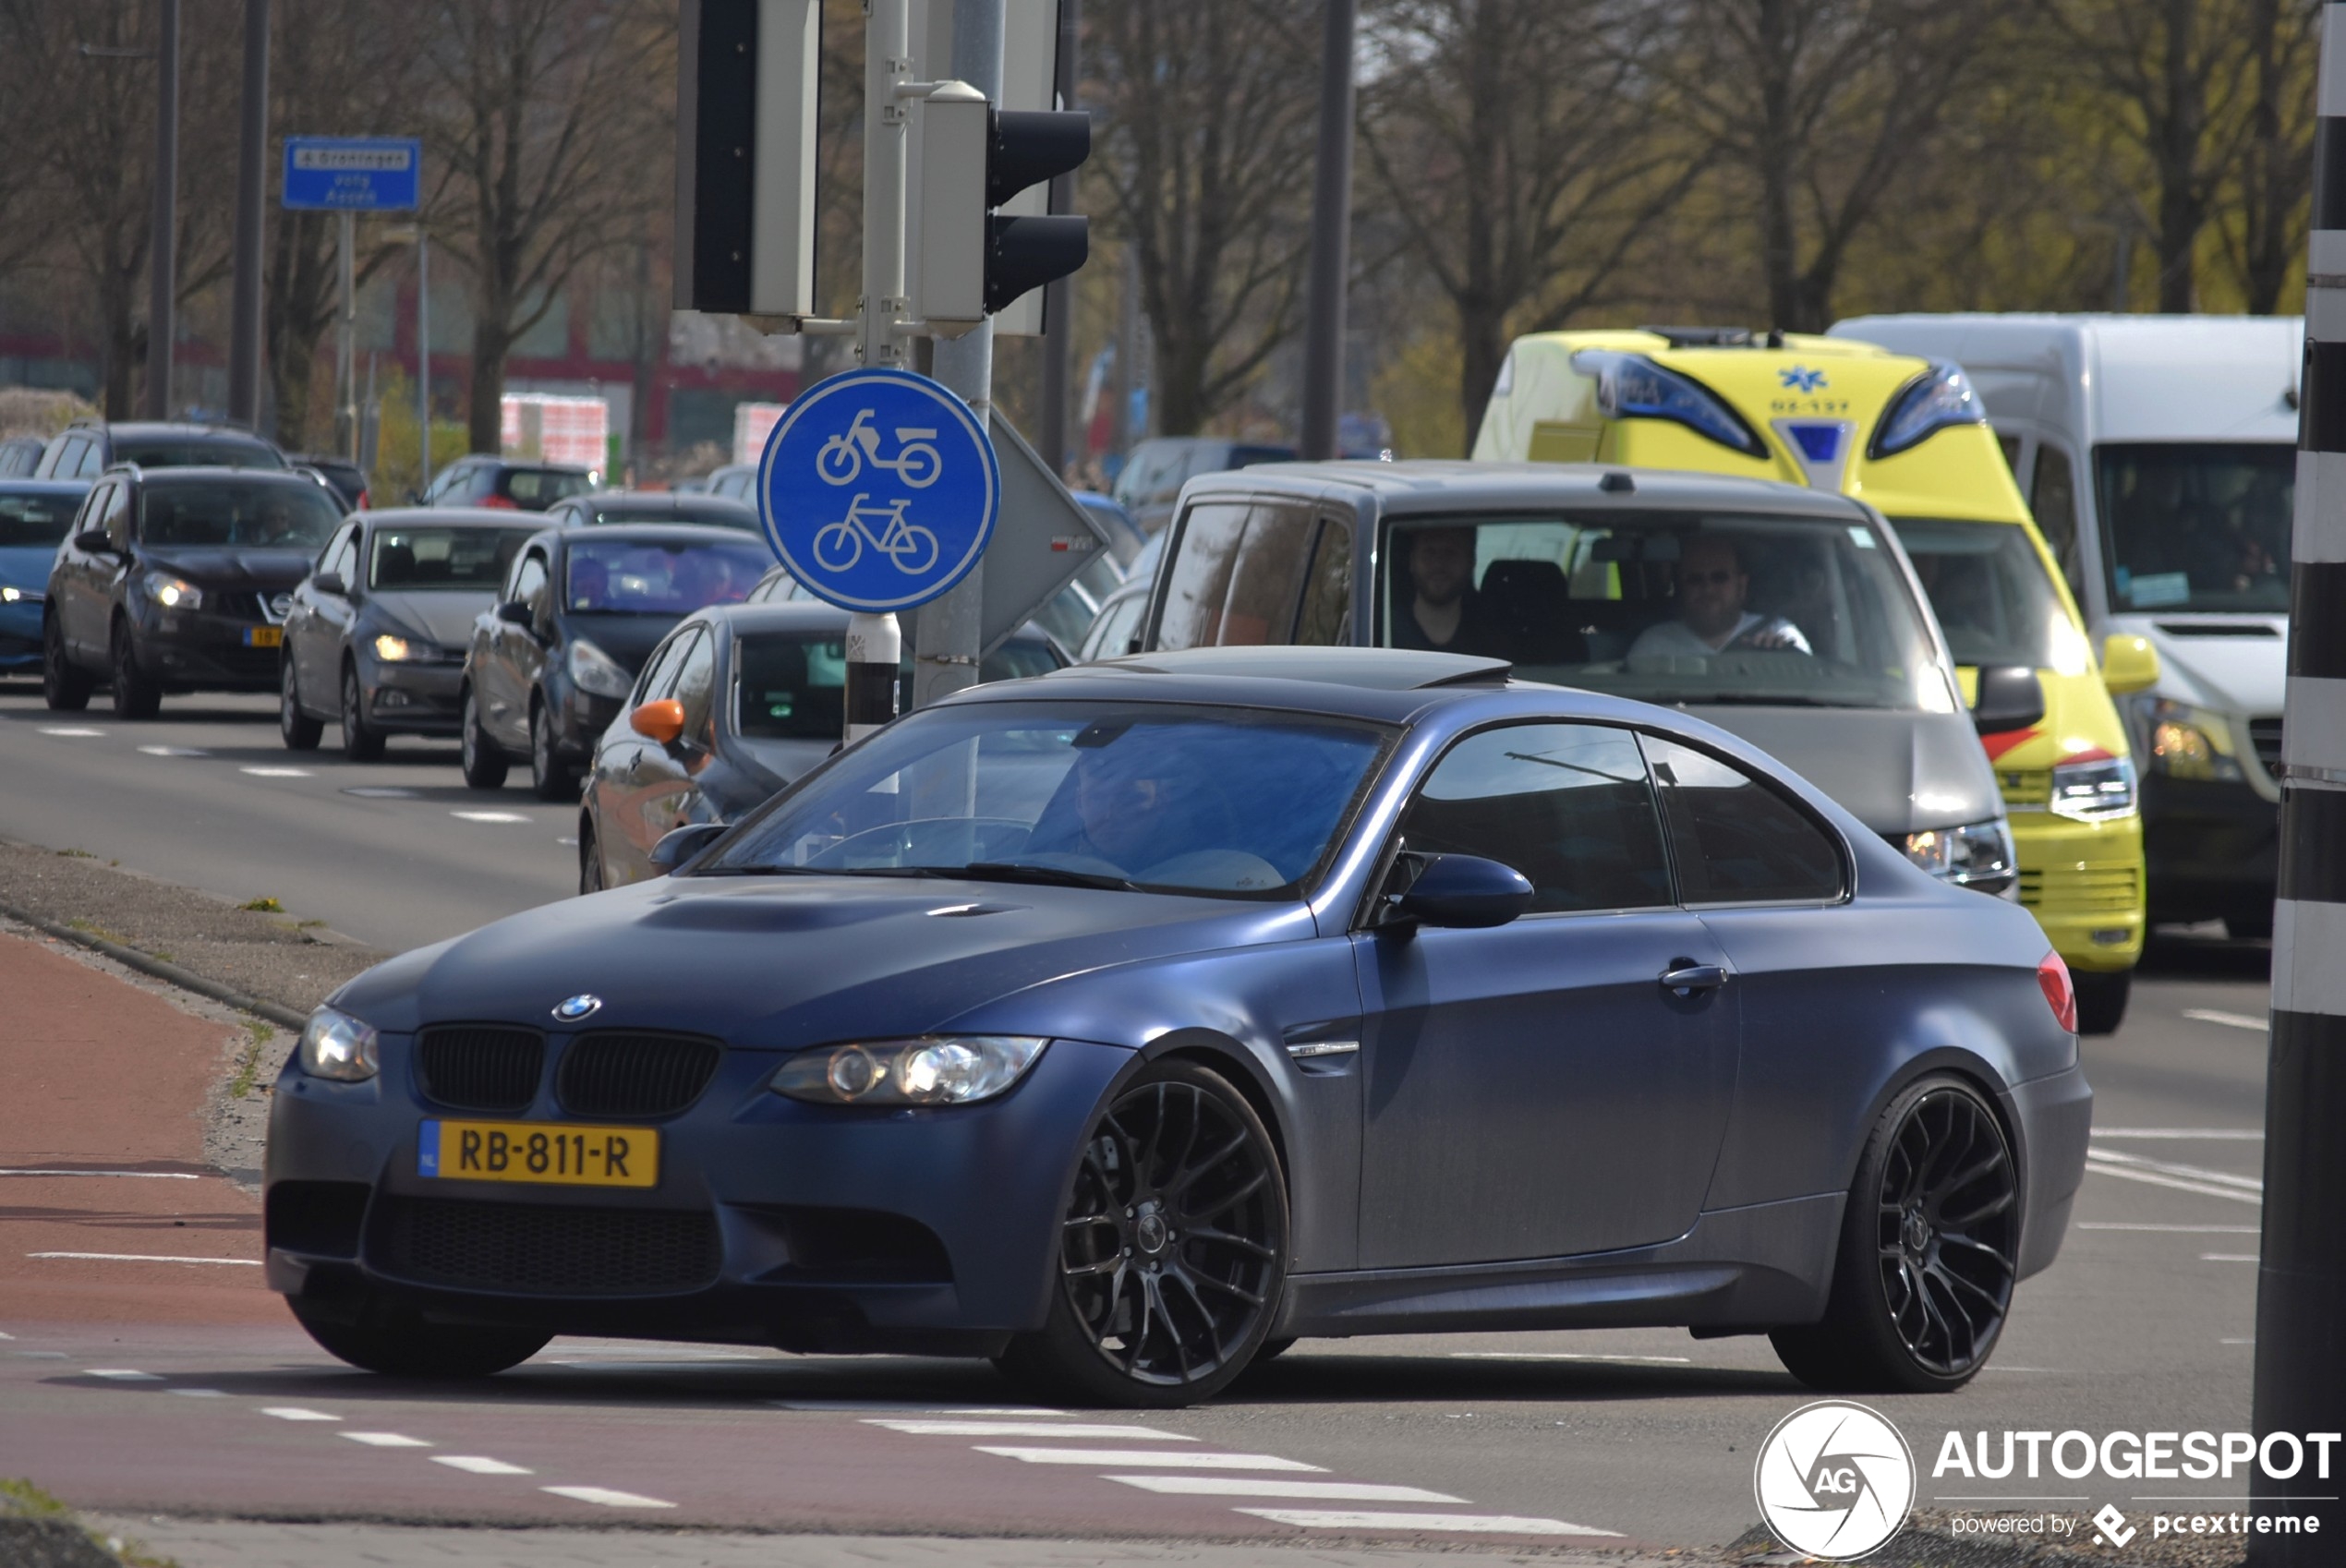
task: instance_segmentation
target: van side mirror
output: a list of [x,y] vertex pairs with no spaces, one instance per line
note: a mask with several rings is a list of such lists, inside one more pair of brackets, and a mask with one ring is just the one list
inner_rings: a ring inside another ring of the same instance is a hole
[[2027,729],[2042,721],[2046,712],[2046,701],[2041,681],[2034,669],[2020,666],[1984,667],[1979,669],[1972,715],[1976,730],[1983,735]]
[[726,831],[727,825],[720,823],[689,824],[671,830],[656,842],[647,858],[655,874],[666,874],[696,857],[713,839]]
[[1384,898],[1382,925],[1410,924],[1453,928],[1491,928],[1509,923],[1527,910],[1535,893],[1531,884],[1519,872],[1494,860],[1462,854],[1404,854],[1397,863]]
[[2103,684],[2115,696],[2150,689],[2158,683],[2162,671],[2157,652],[2146,638],[2139,635],[2118,633],[2105,639],[2102,666]]

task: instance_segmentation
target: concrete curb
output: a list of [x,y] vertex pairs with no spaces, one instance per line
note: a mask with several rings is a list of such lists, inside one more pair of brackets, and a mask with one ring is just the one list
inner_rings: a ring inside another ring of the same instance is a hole
[[255,1016],[298,1034],[307,1026],[307,1018],[288,1008],[199,976],[176,965],[0,901],[0,915],[61,940],[71,942],[151,977]]

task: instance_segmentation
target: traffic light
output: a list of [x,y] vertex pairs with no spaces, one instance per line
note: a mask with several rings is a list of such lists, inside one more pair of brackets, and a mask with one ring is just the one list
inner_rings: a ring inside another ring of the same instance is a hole
[[1082,112],[998,111],[973,89],[958,82],[941,85],[923,103],[918,203],[918,255],[910,278],[915,314],[935,325],[974,324],[1031,291],[1079,269],[1088,258],[1088,219],[1074,215],[1005,216],[997,211],[1020,192],[1078,167],[1090,154],[1090,117]]

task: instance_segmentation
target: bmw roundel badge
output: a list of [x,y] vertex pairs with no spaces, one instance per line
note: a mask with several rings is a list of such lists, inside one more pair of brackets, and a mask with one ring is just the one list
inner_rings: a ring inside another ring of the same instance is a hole
[[552,1016],[558,1020],[565,1022],[576,1022],[584,1019],[599,1010],[603,1004],[601,998],[590,994],[579,994],[564,1000],[552,1008]]

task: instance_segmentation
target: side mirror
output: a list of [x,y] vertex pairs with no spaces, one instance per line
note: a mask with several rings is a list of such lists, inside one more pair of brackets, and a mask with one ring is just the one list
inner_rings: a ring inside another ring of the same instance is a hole
[[406,499],[409,504],[419,506],[429,504],[422,490],[411,488],[407,493]]
[[493,612],[496,620],[507,624],[527,628],[533,625],[535,617],[533,608],[525,601],[505,601],[498,604]]
[[726,825],[720,823],[699,823],[676,828],[662,836],[650,851],[648,862],[656,874],[667,874],[691,861],[716,838],[726,831]]
[[1396,872],[1404,876],[1411,861],[1418,866],[1416,876],[1397,893],[1387,893],[1387,922],[1408,922],[1434,927],[1487,928],[1506,924],[1525,911],[1535,894],[1532,886],[1520,873],[1494,860],[1461,854],[1406,855]]
[[1972,715],[1976,730],[1983,735],[2027,729],[2040,722],[2046,714],[2046,701],[2041,682],[2036,671],[2024,666],[1984,667],[1979,669]]
[[674,744],[682,735],[686,716],[680,702],[672,697],[648,702],[635,708],[629,716],[631,728],[637,733],[666,746]]
[[115,547],[107,532],[103,528],[84,529],[74,537],[73,543],[75,549],[85,553],[97,554],[116,554]]
[[2155,649],[2145,636],[2120,633],[2109,635],[2104,644],[2102,674],[2105,686],[2115,696],[2146,690],[2158,684],[2162,669]]
[[314,587],[320,593],[340,597],[347,594],[347,586],[340,573],[323,572],[315,574],[312,580]]

